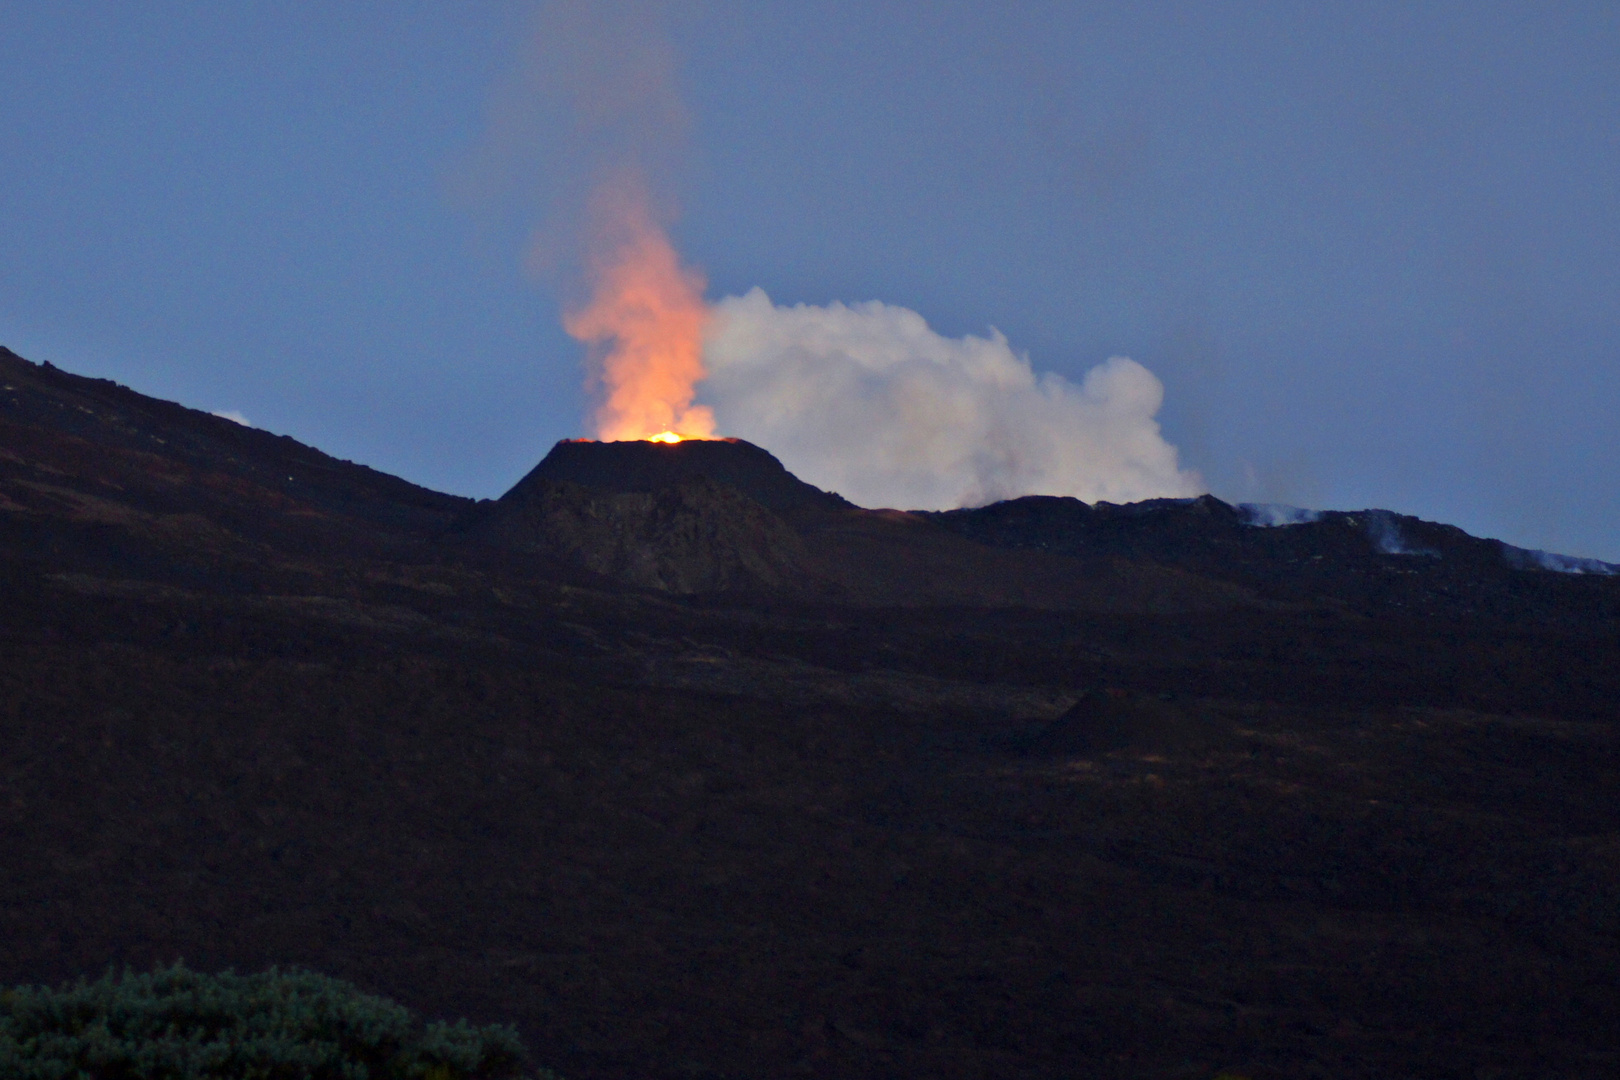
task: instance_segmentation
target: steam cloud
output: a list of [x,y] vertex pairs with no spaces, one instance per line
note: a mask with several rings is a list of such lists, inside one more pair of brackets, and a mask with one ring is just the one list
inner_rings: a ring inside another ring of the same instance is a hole
[[933,510],[975,505],[1032,493],[1074,496],[1089,502],[1193,496],[1206,490],[1199,475],[1178,467],[1176,448],[1165,441],[1154,418],[1163,400],[1163,385],[1149,370],[1128,358],[1115,357],[1092,369],[1078,385],[1054,373],[1037,374],[999,333],[953,339],[936,334],[914,310],[879,303],[777,306],[757,287],[716,303],[703,354],[708,373],[700,394],[712,406],[718,430],[766,446],[800,477],[863,505]]

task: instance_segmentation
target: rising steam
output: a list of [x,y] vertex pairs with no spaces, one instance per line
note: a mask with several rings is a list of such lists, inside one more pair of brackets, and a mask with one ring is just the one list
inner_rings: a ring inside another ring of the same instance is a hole
[[1037,493],[1119,502],[1200,494],[1205,489],[1198,474],[1178,468],[1177,450],[1162,438],[1155,416],[1162,402],[1163,384],[1142,365],[1118,356],[1092,369],[1078,385],[1054,373],[1038,375],[999,333],[953,339],[936,334],[915,311],[880,303],[777,306],[759,289],[718,302],[704,353],[710,375],[702,388],[722,431],[765,445],[805,480],[839,492],[861,505],[936,510]]
[[642,185],[623,179],[599,191],[593,201],[593,228],[588,265],[592,299],[584,306],[565,314],[564,325],[570,335],[591,345],[592,381],[600,384],[602,401],[595,414],[596,437],[609,441],[681,436],[707,438],[714,434],[714,417],[707,407],[692,405],[696,383],[705,376],[701,346],[710,311],[702,296],[706,281],[700,272],[682,265],[664,230],[654,220]]

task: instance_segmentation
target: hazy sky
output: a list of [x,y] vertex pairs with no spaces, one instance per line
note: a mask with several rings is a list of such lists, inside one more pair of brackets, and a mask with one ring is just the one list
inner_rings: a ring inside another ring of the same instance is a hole
[[[583,5],[572,19],[541,19],[521,3],[15,3],[0,12],[0,345],[205,409],[237,410],[264,427],[443,490],[495,496],[561,437],[585,433],[580,347],[559,326],[557,273],[524,258],[533,234],[566,226],[593,149],[533,65],[618,69],[602,51],[634,31],[635,67],[663,68],[670,94],[653,156],[682,254],[706,272],[714,300],[761,286],[778,304],[879,300],[915,310],[949,337],[997,329],[1037,368],[1077,380],[1112,355],[1130,356],[1164,381],[1163,433],[1222,498],[1337,508],[1388,507],[1530,546],[1620,561],[1620,5],[1592,4],[1085,4],[695,3],[667,18],[651,6]],[[619,29],[596,35],[592,12]]]

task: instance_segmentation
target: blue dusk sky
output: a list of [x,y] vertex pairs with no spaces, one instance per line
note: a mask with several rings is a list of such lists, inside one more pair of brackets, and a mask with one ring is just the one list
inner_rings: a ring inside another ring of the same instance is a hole
[[[713,301],[761,287],[778,306],[876,300],[914,310],[946,338],[998,330],[1035,368],[1076,382],[1112,356],[1129,356],[1163,381],[1162,435],[1221,498],[1342,509],[1386,507],[1532,547],[1620,562],[1620,4],[1606,3],[793,3],[579,4],[549,9],[526,3],[105,3],[16,0],[0,10],[0,343],[23,355],[207,410],[236,410],[257,425],[444,491],[498,496],[561,438],[588,433],[583,349],[559,325],[568,273],[534,254],[534,237],[563,235],[612,139],[636,141],[683,258],[706,274]],[[579,117],[620,91],[627,69],[656,84],[649,130],[592,133]]]

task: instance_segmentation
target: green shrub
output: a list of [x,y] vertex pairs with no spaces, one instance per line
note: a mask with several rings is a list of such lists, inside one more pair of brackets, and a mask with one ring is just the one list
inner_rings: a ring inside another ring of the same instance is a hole
[[202,975],[179,964],[147,974],[106,975],[94,982],[82,980],[58,988],[20,987],[0,992],[0,1078],[16,1080],[502,1080],[521,1076],[527,1054],[512,1027],[471,1027],[465,1022],[420,1024],[398,1003],[363,993],[349,984],[308,971],[272,969],[256,975]]

